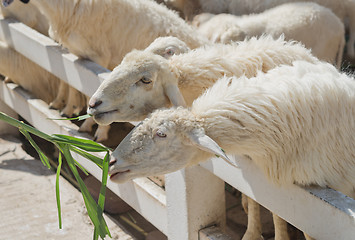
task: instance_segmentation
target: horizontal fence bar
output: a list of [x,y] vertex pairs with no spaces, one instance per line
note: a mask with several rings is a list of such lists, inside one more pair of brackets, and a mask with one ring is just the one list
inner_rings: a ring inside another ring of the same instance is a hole
[[43,35],[23,24],[12,19],[0,19],[0,39],[4,39],[10,46],[20,53],[59,78],[65,81],[75,88],[88,96],[92,96],[102,82],[109,73],[110,71],[91,61],[83,59],[80,59],[76,56],[70,53],[53,40]]
[[329,240],[335,239],[350,240],[354,239],[355,233],[355,200],[344,195],[332,189],[325,189],[317,187],[311,187],[305,188],[294,185],[287,187],[277,186],[269,181],[261,171],[251,160],[240,157],[235,157],[236,162],[240,168],[234,168],[219,158],[214,158],[200,165],[234,187],[250,197],[265,207],[316,239]]
[[[40,130],[48,134],[64,134],[79,137],[90,138],[89,135],[77,132],[78,126],[66,120],[51,120],[48,118],[61,118],[58,111],[49,109],[47,104],[41,100],[37,99],[32,99],[30,95],[24,90],[15,84],[6,84],[0,80],[0,99],[13,109],[35,127]],[[108,180],[108,188],[130,205],[138,212],[156,227],[165,234],[167,233],[167,221],[166,198],[164,190],[155,184],[150,180],[146,178],[140,178],[123,184],[117,184]],[[102,170],[93,163],[77,154],[73,153],[74,158],[97,179],[101,179]]]

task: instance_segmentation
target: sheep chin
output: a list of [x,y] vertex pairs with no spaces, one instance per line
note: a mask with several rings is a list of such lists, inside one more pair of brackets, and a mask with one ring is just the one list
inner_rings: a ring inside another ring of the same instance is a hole
[[112,123],[114,118],[114,117],[111,116],[114,115],[118,113],[118,111],[117,110],[113,110],[111,111],[98,113],[93,115],[93,119],[96,120],[94,121],[101,125],[107,125]]
[[116,183],[123,183],[127,181],[133,179],[130,176],[130,171],[128,168],[128,170],[116,172],[112,174],[110,174],[110,180]]

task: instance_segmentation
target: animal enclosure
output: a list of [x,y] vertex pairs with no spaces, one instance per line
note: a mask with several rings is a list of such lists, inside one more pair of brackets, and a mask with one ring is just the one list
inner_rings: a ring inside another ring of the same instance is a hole
[[[222,232],[225,225],[224,188],[224,182],[228,183],[303,231],[317,239],[353,239],[355,235],[355,200],[331,189],[323,189],[314,187],[304,188],[295,185],[289,188],[281,188],[271,184],[257,167],[250,161],[246,159],[236,159],[240,168],[232,168],[221,159],[213,158],[203,164],[166,175],[165,191],[146,178],[141,178],[119,185],[108,180],[108,187],[166,235],[168,239],[177,240],[212,239],[219,239],[208,233],[213,227],[218,226],[217,233]],[[21,23],[13,20],[0,20],[0,34],[3,39],[16,50],[86,95],[90,96],[94,93],[109,71],[92,62],[80,59],[74,55],[63,50],[58,44]],[[5,103],[38,129],[48,134],[64,134],[88,137],[88,135],[77,133],[78,127],[68,121],[49,120],[48,118],[59,118],[59,112],[51,109],[41,100],[31,98],[30,95],[14,84],[6,84],[0,81],[0,101]],[[96,165],[73,153],[74,157],[97,179],[101,179],[101,171]]]

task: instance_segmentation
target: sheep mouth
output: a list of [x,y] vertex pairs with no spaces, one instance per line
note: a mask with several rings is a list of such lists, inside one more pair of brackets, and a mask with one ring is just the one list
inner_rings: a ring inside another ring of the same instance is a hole
[[119,109],[113,109],[115,110],[106,111],[104,112],[96,113],[92,116],[96,119],[99,119],[104,117],[105,116],[111,114],[120,112],[117,110]]
[[128,170],[120,171],[114,173],[110,175],[110,179],[112,180],[116,179],[126,173],[129,173],[130,172],[129,168]]

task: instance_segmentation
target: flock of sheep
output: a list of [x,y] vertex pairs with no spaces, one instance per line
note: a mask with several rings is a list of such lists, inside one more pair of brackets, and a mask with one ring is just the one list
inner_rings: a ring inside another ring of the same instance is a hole
[[[0,42],[0,72],[6,77],[5,82],[13,81],[43,100],[66,116],[78,115],[86,106],[93,117],[82,124],[80,131],[91,131],[95,122],[100,124],[95,134],[98,141],[107,140],[110,122],[142,121],[126,137],[114,151],[110,171],[112,181],[123,182],[138,177],[166,174],[206,160],[215,155],[235,166],[226,154],[246,156],[258,165],[272,182],[281,185],[291,184],[328,186],[354,198],[355,174],[355,84],[353,77],[340,71],[345,44],[349,57],[354,57],[355,29],[355,0],[316,0],[303,2],[287,0],[165,0],[165,5],[149,0],[2,0],[1,12],[4,17],[14,17],[43,34],[48,35],[70,51],[80,57],[89,59],[112,71],[91,98],[86,96],[16,52],[3,42]],[[260,219],[255,219],[256,224],[248,227],[243,240],[261,239]],[[288,238],[285,226],[286,222],[274,215],[276,240]],[[253,200],[248,199],[247,209],[258,205]],[[349,29],[349,40],[345,43],[345,29]],[[185,20],[167,6],[177,9]],[[307,239],[313,238],[305,233]]]

